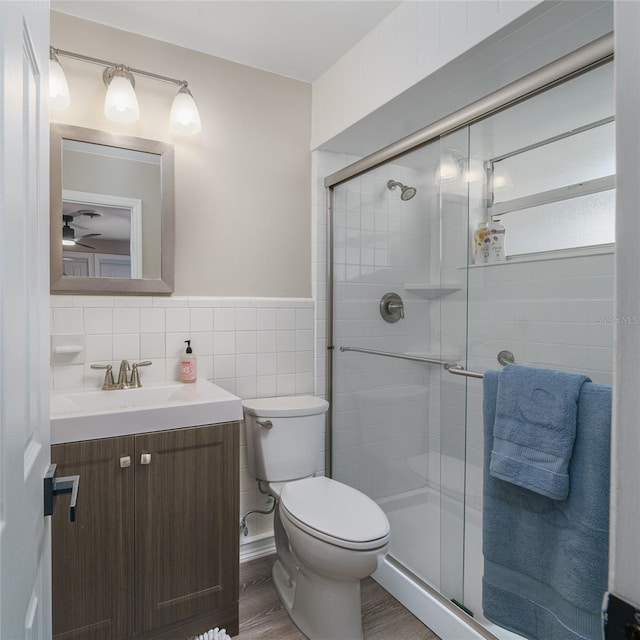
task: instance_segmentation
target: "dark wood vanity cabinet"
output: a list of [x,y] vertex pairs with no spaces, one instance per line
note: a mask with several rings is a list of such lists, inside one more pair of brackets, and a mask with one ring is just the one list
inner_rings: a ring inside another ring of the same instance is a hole
[[76,522],[70,523],[66,509],[57,507],[52,518],[53,631],[56,640],[186,639],[215,626],[224,627],[231,636],[238,634],[238,520],[239,506],[238,467],[239,423],[235,422],[55,445],[51,449],[51,461],[58,464],[58,476],[80,474]]

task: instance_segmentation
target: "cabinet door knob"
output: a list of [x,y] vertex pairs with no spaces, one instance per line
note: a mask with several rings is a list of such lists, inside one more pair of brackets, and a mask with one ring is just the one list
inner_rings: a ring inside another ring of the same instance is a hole
[[142,465],[149,465],[151,462],[151,454],[149,453],[144,453],[141,455],[141,459],[140,461]]
[[131,457],[129,456],[122,456],[124,457],[120,457],[119,463],[121,468],[126,468],[131,466]]

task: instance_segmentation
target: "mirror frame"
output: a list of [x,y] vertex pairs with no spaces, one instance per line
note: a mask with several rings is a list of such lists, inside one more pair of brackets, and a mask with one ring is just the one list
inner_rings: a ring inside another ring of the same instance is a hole
[[[50,294],[137,295],[171,295],[174,291],[174,159],[173,146],[162,142],[63,124],[52,123],[50,142]],[[151,153],[161,155],[161,185],[162,195],[161,218],[161,278],[155,279],[105,278],[63,275],[61,214],[62,208],[62,139],[72,140]]]

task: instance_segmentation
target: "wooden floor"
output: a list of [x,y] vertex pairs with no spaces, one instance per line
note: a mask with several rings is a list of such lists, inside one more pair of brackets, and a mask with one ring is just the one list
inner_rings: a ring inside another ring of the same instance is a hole
[[[272,584],[271,577],[271,568],[276,556],[263,557],[240,565],[240,601],[239,605],[240,627],[239,640],[254,640],[272,638],[279,640],[305,640],[306,636],[302,634],[291,620],[281,604]],[[372,579],[368,578],[362,581],[362,600],[363,622],[365,640],[439,640],[437,636]]]

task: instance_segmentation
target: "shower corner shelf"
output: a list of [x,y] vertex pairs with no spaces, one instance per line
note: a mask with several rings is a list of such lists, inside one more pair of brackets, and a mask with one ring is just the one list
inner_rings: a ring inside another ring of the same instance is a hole
[[420,296],[426,299],[436,299],[463,289],[461,283],[408,283],[404,285],[404,289]]

